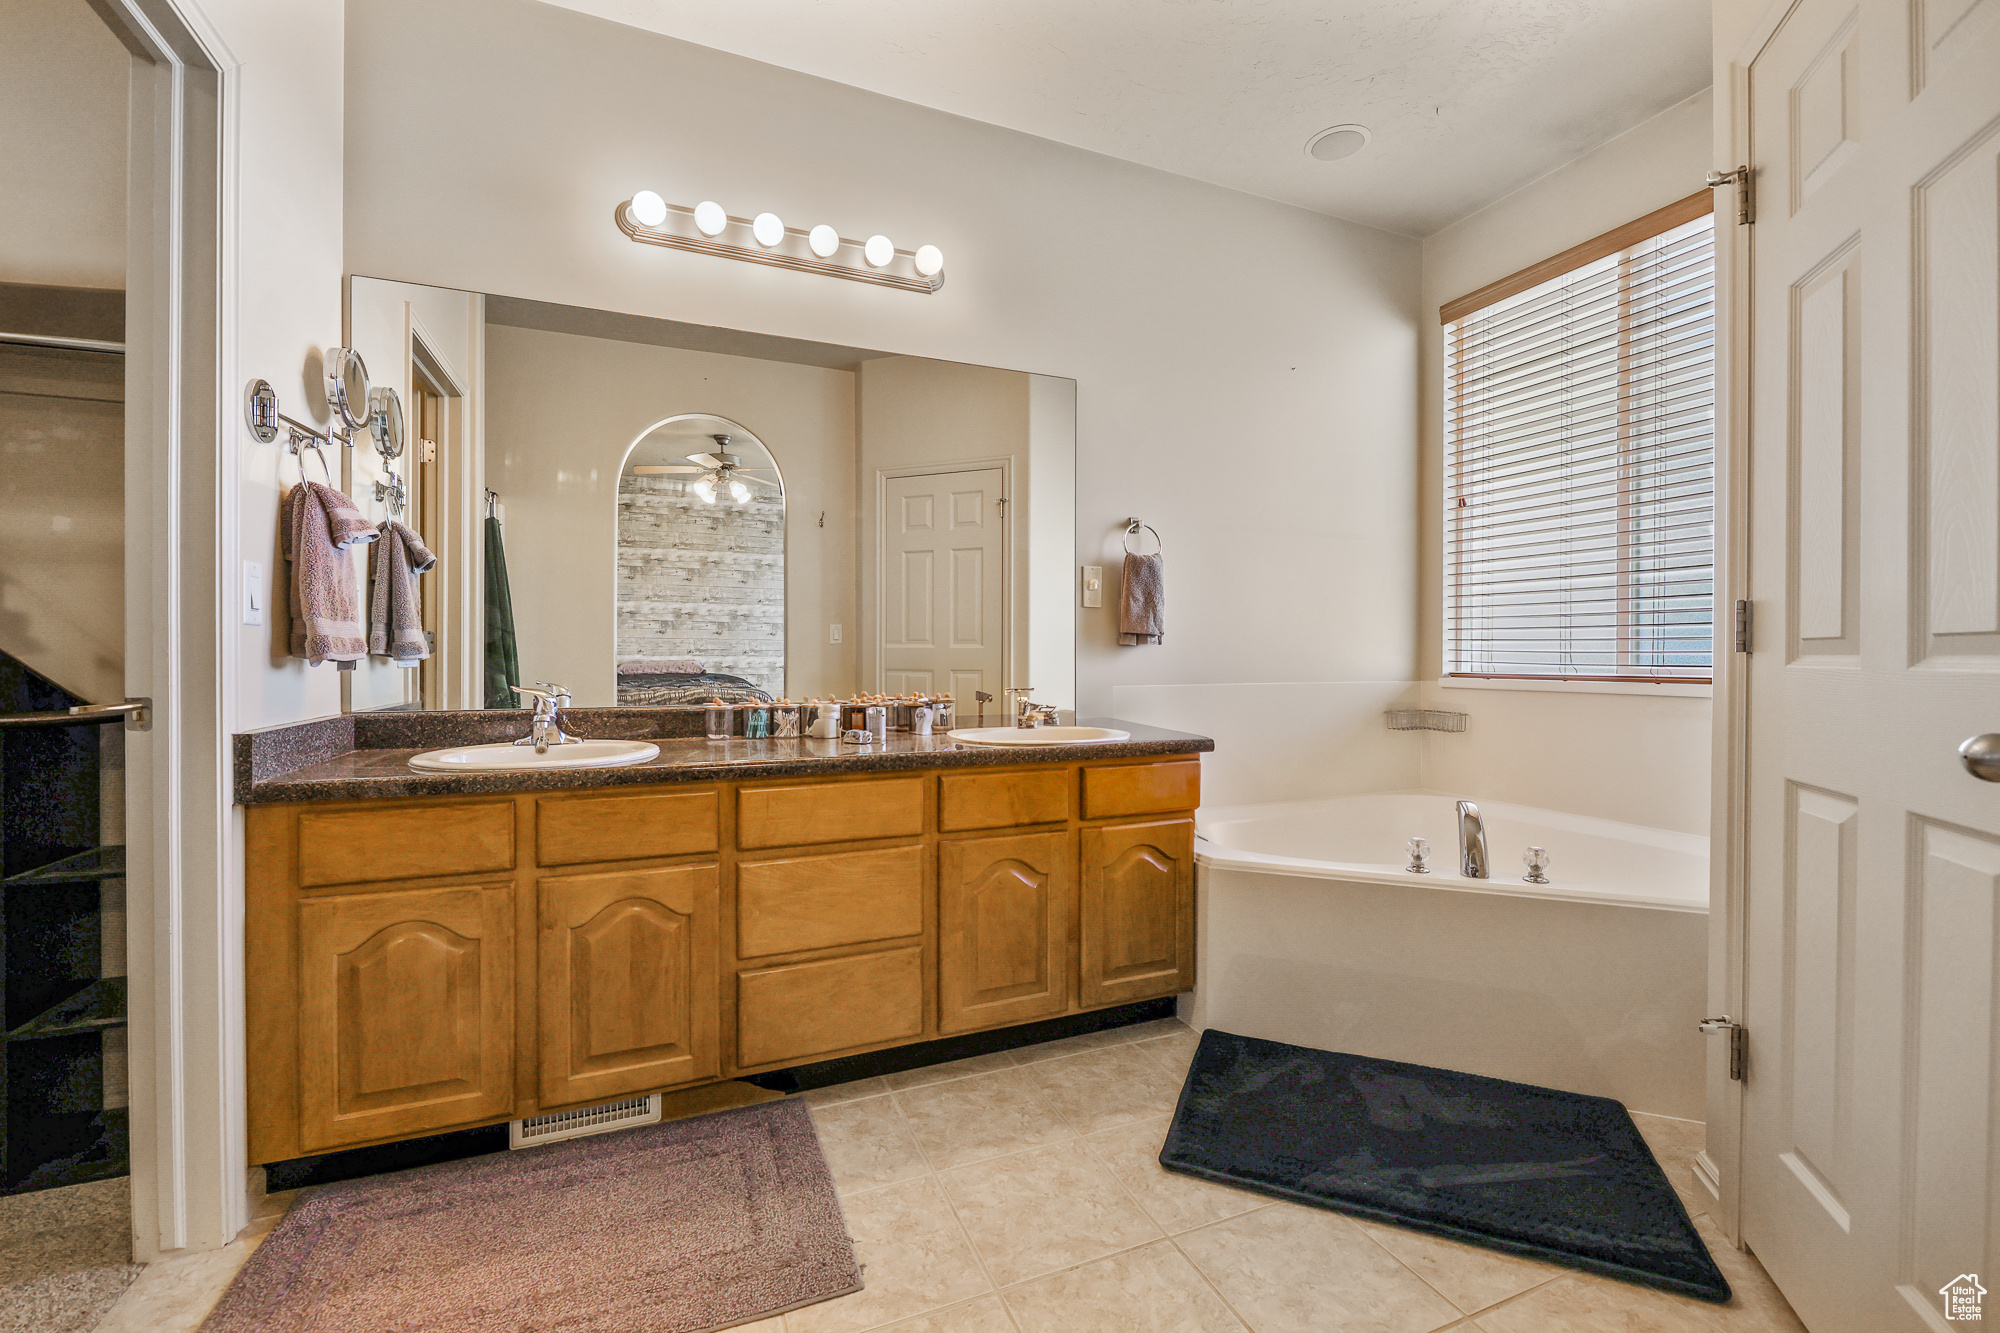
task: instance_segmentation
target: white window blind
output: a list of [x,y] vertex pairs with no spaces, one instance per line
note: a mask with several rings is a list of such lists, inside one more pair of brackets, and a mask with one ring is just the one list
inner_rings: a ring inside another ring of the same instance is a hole
[[1446,325],[1446,670],[1449,675],[1506,678],[1707,682],[1713,662],[1713,370],[1714,252],[1712,217],[1703,215],[1463,314]]

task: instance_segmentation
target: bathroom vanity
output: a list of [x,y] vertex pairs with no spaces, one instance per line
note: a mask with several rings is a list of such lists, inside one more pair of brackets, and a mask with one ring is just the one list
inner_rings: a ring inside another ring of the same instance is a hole
[[[411,745],[370,748],[350,716],[283,762],[239,737],[239,798],[246,806],[249,1160],[267,1162],[451,1130],[1186,992],[1194,985],[1193,818],[1206,739],[1130,725],[1131,741],[1009,752],[902,734],[866,750],[813,740],[728,741],[662,736],[657,760],[624,769],[436,776],[410,772]],[[371,725],[438,728],[449,715]]]

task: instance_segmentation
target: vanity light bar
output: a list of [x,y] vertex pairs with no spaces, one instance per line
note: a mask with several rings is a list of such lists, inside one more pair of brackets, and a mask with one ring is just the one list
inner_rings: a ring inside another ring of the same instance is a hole
[[[812,230],[774,226],[779,220],[768,212],[753,219],[724,214],[713,235],[704,234],[722,211],[714,204],[691,207],[665,203],[648,191],[615,206],[614,219],[619,229],[635,242],[868,283],[926,295],[937,293],[944,283],[941,254],[931,245],[912,251],[892,248],[882,236],[859,242],[841,236],[827,257],[819,257],[812,243]],[[660,220],[648,225],[635,216],[635,200],[643,201]],[[723,239],[735,229],[756,243],[741,246]],[[761,244],[763,237],[776,234],[776,243],[768,248]],[[873,262],[886,249],[889,253],[880,265]],[[920,269],[931,266],[935,271],[927,277]]]

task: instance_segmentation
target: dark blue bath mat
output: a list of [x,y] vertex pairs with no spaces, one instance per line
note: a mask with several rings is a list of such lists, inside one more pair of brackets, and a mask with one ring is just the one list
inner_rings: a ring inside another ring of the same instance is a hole
[[1732,1294],[1678,1198],[1622,1105],[1616,1101],[1451,1071],[1282,1044],[1210,1030],[1203,1034],[1159,1161],[1168,1170],[1717,1302]]

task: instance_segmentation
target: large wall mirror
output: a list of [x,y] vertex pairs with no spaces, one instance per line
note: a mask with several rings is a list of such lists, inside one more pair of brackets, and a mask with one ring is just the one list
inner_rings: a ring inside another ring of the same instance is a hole
[[376,655],[345,674],[350,709],[512,707],[510,685],[550,681],[569,687],[577,706],[631,706],[951,691],[969,716],[978,695],[1032,684],[1036,700],[1074,708],[1074,570],[1075,382],[1065,378],[355,276],[349,281],[347,334],[378,391],[394,390],[407,424],[408,445],[394,456],[362,435],[347,454],[346,491],[371,520],[403,522],[438,559],[415,583],[432,655],[411,665]]

